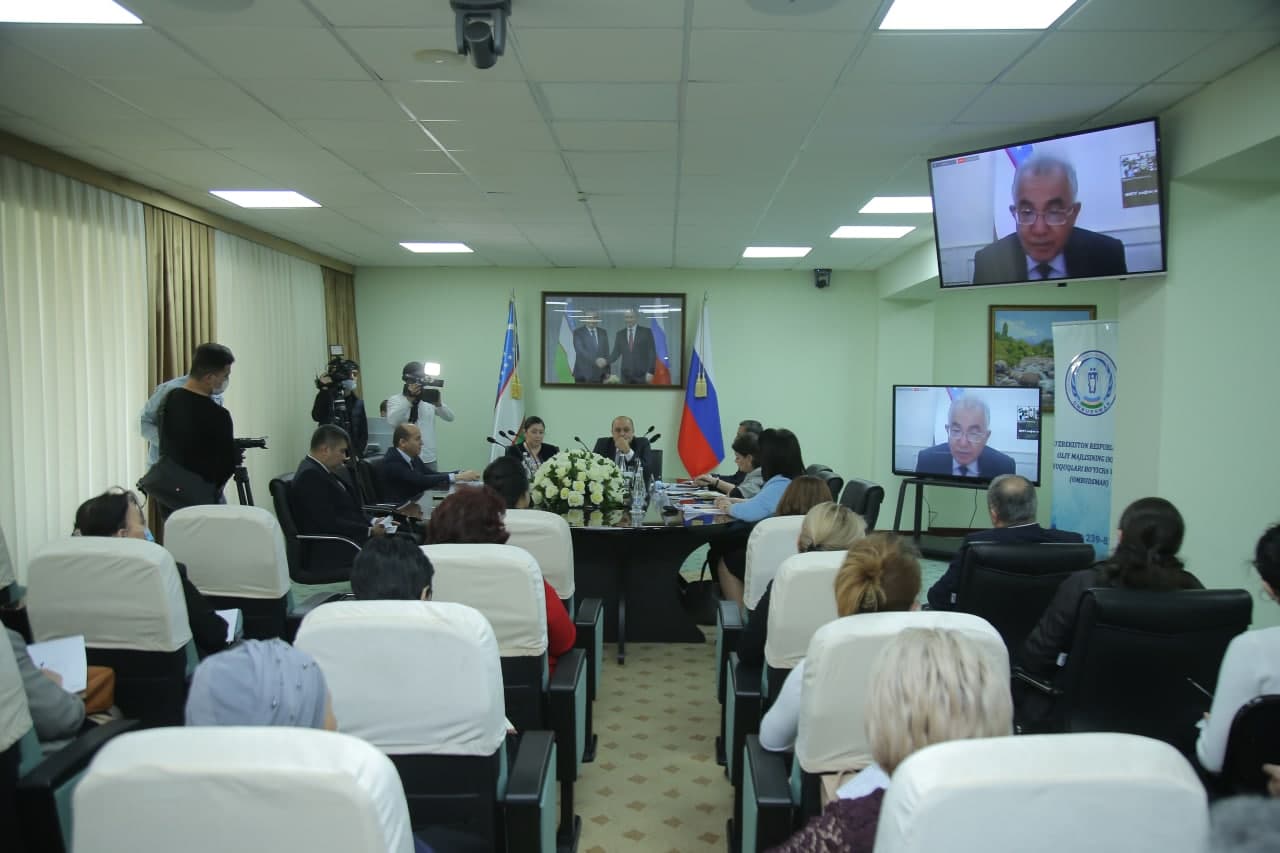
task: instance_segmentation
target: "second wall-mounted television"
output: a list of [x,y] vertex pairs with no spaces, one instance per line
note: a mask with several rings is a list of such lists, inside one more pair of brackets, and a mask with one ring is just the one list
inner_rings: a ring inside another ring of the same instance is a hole
[[917,386],[897,385],[893,387],[893,471],[895,475],[964,482],[988,482],[1003,473],[1020,474],[1038,486],[1040,480],[1041,438],[1041,390],[1037,387],[956,386]]
[[1159,130],[1156,118],[1141,121],[932,159],[929,164],[939,276],[942,288],[1043,282],[1061,283],[1085,279],[1146,276],[1167,271]]

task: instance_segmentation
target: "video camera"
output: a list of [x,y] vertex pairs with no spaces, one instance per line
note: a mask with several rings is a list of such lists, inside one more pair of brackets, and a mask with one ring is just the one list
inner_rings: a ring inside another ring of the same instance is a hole
[[248,449],[267,449],[267,436],[252,438],[235,438],[234,443],[237,449],[243,450]]
[[[330,360],[323,375],[315,380],[317,389],[330,391],[335,394],[342,389],[342,383],[354,379],[355,372],[360,368],[356,362],[336,354]],[[329,382],[321,381],[327,377]]]
[[402,375],[402,381],[407,385],[417,385],[423,389],[421,399],[426,402],[435,405],[439,403],[441,398],[440,391],[445,385],[445,381],[437,376],[432,376],[427,374],[422,364],[414,361],[406,365]]

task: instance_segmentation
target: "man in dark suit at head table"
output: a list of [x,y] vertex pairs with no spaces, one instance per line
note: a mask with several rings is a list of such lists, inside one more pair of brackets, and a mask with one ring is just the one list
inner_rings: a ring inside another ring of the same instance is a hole
[[917,475],[934,474],[944,476],[978,478],[989,480],[1003,474],[1015,474],[1015,461],[1009,456],[986,445],[990,435],[990,410],[986,403],[977,397],[963,396],[951,402],[946,428],[949,441],[918,451],[916,470]]
[[652,463],[649,455],[650,445],[648,439],[642,436],[635,436],[634,424],[631,418],[626,416],[617,416],[612,423],[610,436],[598,439],[592,451],[608,459],[618,461],[621,467],[628,468],[634,467],[635,462],[639,461],[647,475],[653,473]]
[[1015,232],[977,251],[974,260],[973,284],[980,284],[1119,275],[1127,273],[1124,244],[1116,238],[1076,227],[1075,223],[1082,207],[1078,197],[1078,182],[1074,167],[1062,158],[1039,154],[1023,162],[1016,170],[1012,187],[1012,203],[1009,208],[1017,228]]
[[993,528],[968,534],[964,539],[961,547],[943,575],[927,592],[930,608],[937,610],[954,610],[957,604],[956,595],[960,587],[961,569],[965,547],[971,543],[983,542],[1000,543],[1079,543],[1084,540],[1078,532],[1042,528],[1036,521],[1037,501],[1035,487],[1025,478],[1015,474],[1005,474],[994,479],[988,488],[988,507]]

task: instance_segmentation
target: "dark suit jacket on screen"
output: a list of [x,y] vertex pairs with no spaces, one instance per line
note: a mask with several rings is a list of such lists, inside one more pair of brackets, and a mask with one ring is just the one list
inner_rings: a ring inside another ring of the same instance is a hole
[[[638,436],[633,439],[632,449],[643,466],[646,474],[651,474],[653,470],[649,455],[650,445],[648,439]],[[612,437],[605,437],[598,439],[593,449],[594,452],[610,460],[614,460],[616,456],[616,449]]]
[[[590,329],[583,325],[573,330],[573,340],[575,351],[575,361],[573,371],[575,381],[581,383],[602,383],[609,371],[608,363],[610,359],[608,331],[598,326],[595,330],[596,341],[593,343]],[[602,368],[595,364],[597,358],[606,359],[606,366]]]
[[1077,543],[1084,542],[1081,534],[1071,531],[1043,528],[1038,524],[974,531],[964,538],[960,549],[952,560],[946,571],[928,591],[927,597],[931,608],[937,610],[954,610],[956,605],[951,598],[959,591],[961,576],[961,567],[966,546],[972,543]]
[[369,520],[364,513],[359,499],[345,482],[309,456],[299,464],[290,486],[290,503],[298,532],[308,534],[325,534],[342,536],[362,545],[368,538]]
[[[916,473],[921,475],[930,474],[953,477],[953,461],[948,443],[945,442],[920,451],[917,458]],[[990,447],[985,447],[977,460],[981,480],[989,480],[1002,474],[1016,474],[1016,465],[1011,457]]]
[[632,345],[628,346],[626,327],[617,332],[613,352],[609,359],[611,363],[621,359],[618,371],[624,384],[646,384],[645,374],[654,372],[656,362],[656,348],[652,330],[637,324]]
[[[1127,272],[1124,244],[1116,238],[1077,227],[1073,229],[1063,251],[1068,275],[1072,277],[1085,277],[1122,275]],[[1027,258],[1016,232],[977,251],[974,260],[973,284],[986,284],[1028,281]]]
[[435,473],[428,471],[425,464],[416,456],[408,463],[398,449],[393,448],[387,451],[379,461],[377,471],[380,494],[380,499],[388,503],[401,504],[429,489],[439,489],[446,490],[450,487],[449,473]]

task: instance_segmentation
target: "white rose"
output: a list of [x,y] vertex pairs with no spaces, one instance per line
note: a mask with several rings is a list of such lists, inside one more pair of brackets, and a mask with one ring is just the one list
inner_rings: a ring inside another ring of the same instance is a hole
[[579,507],[583,506],[585,502],[583,497],[580,493],[572,492],[567,496],[567,502],[570,507]]
[[566,487],[560,489],[559,497],[563,499],[568,499],[572,493],[570,489]]
[[581,494],[586,491],[586,487],[584,483],[580,481],[572,483],[572,491],[576,494]]
[[558,497],[559,492],[557,488],[553,484],[547,486],[544,492],[545,500],[552,501]]

